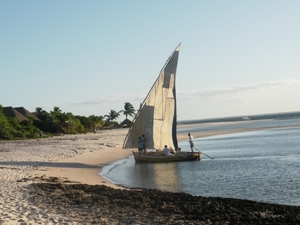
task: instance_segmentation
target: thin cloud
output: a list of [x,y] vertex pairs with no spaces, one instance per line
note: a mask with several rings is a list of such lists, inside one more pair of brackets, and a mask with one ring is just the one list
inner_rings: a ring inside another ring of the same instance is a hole
[[277,81],[273,81],[261,83],[254,84],[229,87],[211,88],[200,91],[196,90],[192,90],[187,92],[178,92],[178,96],[180,99],[199,98],[213,98],[226,95],[234,95],[243,94],[247,92],[252,92],[254,91],[259,92],[264,90],[267,89],[290,85],[295,84],[300,84],[300,80],[290,79],[286,79],[288,80]]
[[93,99],[81,101],[70,103],[73,105],[93,105],[106,104],[117,103],[121,103],[135,101],[140,101],[142,100],[141,96],[133,96],[127,95],[129,96],[119,94],[115,94],[113,95],[103,96]]
[[[180,99],[211,98],[215,98],[220,96],[229,95],[234,95],[243,94],[247,92],[256,91],[262,91],[268,88],[273,88],[295,84],[300,84],[300,80],[287,79],[287,80],[278,81],[274,81],[262,83],[253,84],[249,85],[245,85],[230,87],[210,88],[205,90],[177,91],[177,97]],[[97,98],[80,101],[70,103],[73,105],[98,105],[103,104],[122,103],[127,102],[136,103],[140,103],[144,100],[145,96],[141,95],[137,96],[132,94],[130,95],[115,94],[113,95],[101,96]]]

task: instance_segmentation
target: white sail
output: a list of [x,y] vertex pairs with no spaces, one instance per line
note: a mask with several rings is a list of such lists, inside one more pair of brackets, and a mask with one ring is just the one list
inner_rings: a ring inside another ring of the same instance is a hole
[[176,123],[177,125],[176,98],[176,91],[175,84],[176,72],[180,47],[180,43],[171,55],[162,69],[158,77],[144,101],[141,105],[137,115],[124,141],[123,148],[137,148],[138,138],[144,133],[146,140],[146,148],[151,149],[162,150],[165,145],[174,149],[178,149]]

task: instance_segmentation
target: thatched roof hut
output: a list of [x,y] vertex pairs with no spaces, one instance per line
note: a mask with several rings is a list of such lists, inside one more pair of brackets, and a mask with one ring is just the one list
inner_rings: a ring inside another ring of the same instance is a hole
[[23,115],[27,117],[29,117],[33,119],[33,120],[40,121],[40,119],[38,117],[31,113],[23,107],[15,107],[17,108],[13,108]]
[[125,119],[120,125],[124,128],[128,128],[132,126],[133,124],[133,122],[128,119]]
[[33,120],[40,121],[40,119],[31,113],[23,107],[16,107],[14,108],[10,106],[8,107],[3,107],[3,114],[8,117],[15,118],[17,118],[19,122],[25,121],[28,120],[28,117],[32,118]]
[[25,121],[28,120],[25,116],[16,110],[12,107],[11,106],[9,107],[3,107],[3,114],[8,117],[15,118],[17,118],[19,122]]

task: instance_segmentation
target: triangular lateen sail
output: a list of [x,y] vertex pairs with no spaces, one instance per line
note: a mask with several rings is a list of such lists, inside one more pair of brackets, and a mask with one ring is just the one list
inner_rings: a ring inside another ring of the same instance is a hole
[[173,149],[178,149],[177,135],[176,124],[177,124],[176,95],[175,80],[180,47],[180,43],[166,62],[159,75],[141,106],[131,128],[130,129],[124,141],[123,148],[137,148],[138,138],[144,133],[146,140],[146,148],[149,149],[162,150],[165,145]]

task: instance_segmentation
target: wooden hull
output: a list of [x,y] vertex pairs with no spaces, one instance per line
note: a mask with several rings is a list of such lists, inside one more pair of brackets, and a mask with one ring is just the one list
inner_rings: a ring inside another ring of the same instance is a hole
[[167,162],[171,162],[190,161],[195,161],[200,160],[201,156],[201,152],[181,152],[175,155],[167,156],[155,153],[156,152],[153,152],[145,154],[141,154],[133,151],[133,155],[136,162],[147,162],[152,163]]

